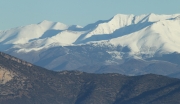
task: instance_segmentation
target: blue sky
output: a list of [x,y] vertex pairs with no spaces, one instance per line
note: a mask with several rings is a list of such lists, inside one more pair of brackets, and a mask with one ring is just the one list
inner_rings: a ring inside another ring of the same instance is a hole
[[44,20],[47,20],[57,22],[61,22],[65,24],[70,25],[76,24],[79,25],[84,26],[89,23],[92,23],[98,20],[105,20],[110,18],[119,13],[122,14],[135,14],[135,15],[152,13],[161,14],[180,14],[180,0],[0,0],[0,30],[3,30],[19,26],[22,26],[30,24],[38,23]]

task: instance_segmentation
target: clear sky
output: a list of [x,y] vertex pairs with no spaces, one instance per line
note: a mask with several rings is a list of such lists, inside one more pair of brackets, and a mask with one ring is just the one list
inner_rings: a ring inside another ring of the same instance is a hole
[[72,25],[74,24],[84,26],[89,23],[92,23],[97,21],[98,20],[105,20],[109,19],[115,15],[119,13],[120,14],[135,14],[135,15],[152,13],[161,14],[180,14],[180,0],[0,0],[0,30],[3,30],[19,26],[22,26],[42,22],[40,21],[47,20],[57,22],[61,22],[68,25]]

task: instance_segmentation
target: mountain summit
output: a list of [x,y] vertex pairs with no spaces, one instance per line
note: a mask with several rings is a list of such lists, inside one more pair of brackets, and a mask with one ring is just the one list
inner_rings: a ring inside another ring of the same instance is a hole
[[[134,16],[136,15],[130,15],[118,14],[108,20],[101,21],[88,25],[84,27],[74,26],[68,26],[64,24],[57,22],[51,22],[46,20],[41,22],[41,23],[15,28],[9,30],[1,31],[0,34],[1,52],[10,48],[18,48],[17,52],[18,51],[27,52],[34,50],[39,50],[45,48],[49,48],[54,46],[62,46],[77,45],[93,43],[101,43],[107,45],[119,45],[123,47],[129,47],[133,55],[138,53],[145,54],[153,54],[176,52],[180,52],[180,39],[180,34],[179,36],[180,31],[179,29],[180,25],[179,14],[169,15],[159,15],[151,13],[152,14]],[[7,45],[11,47],[5,48],[1,48]]]
[[[130,59],[146,60],[147,61],[150,59],[156,59],[171,62],[174,64],[180,63],[179,58],[180,48],[180,14],[166,15],[160,15],[151,13],[151,14],[136,15],[132,15],[118,14],[107,20],[101,20],[94,23],[89,24],[83,27],[76,25],[68,26],[62,23],[58,22],[51,22],[46,20],[41,22],[37,24],[32,24],[27,26],[19,27],[3,31],[0,31],[0,51],[5,52],[27,61],[46,68],[54,70],[73,70],[88,65],[109,65],[120,64]],[[177,59],[175,63],[171,58],[170,60],[168,55],[178,55],[178,57],[172,56]]]

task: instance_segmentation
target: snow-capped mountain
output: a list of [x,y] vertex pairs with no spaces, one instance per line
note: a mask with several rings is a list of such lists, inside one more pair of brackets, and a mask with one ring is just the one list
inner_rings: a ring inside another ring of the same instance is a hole
[[[1,31],[0,34],[1,50],[3,50],[4,45],[12,45],[13,48],[19,48],[19,51],[25,51],[38,50],[55,46],[64,46],[84,44],[92,43],[102,43],[106,45],[112,44],[113,45],[119,45],[124,47],[128,46],[131,50],[132,54],[143,53],[152,54],[159,53],[180,52],[180,18],[179,20],[180,14],[168,15],[157,15],[152,13],[147,15],[141,15],[137,16],[133,15],[127,15],[119,14],[108,20],[103,21],[99,21],[95,23],[85,26],[84,28],[79,26],[68,26],[64,24],[57,22],[44,21],[40,23],[11,29],[9,30]],[[9,47],[5,49],[9,49]]]
[[31,25],[14,28],[8,30],[0,31],[0,50],[25,60],[47,68],[55,70],[70,69],[75,69],[82,66],[86,65],[103,64],[107,65],[118,64],[127,59],[132,58],[146,60],[151,58],[159,57],[164,55],[176,53],[180,53],[180,14],[166,15],[159,15],[151,13],[152,14],[134,15],[130,15],[118,14],[108,20],[101,20],[94,23],[89,24],[83,27],[76,25],[68,26],[62,23],[58,22],[43,21],[37,24],[31,24]]

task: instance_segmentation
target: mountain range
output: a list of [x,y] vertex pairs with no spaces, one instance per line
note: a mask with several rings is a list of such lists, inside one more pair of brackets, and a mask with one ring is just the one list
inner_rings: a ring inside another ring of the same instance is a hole
[[52,70],[60,71],[61,70],[79,70],[87,72],[98,73],[119,73],[129,75],[139,75],[143,74],[152,73],[176,77],[180,78],[179,74],[180,72],[180,28],[180,14],[166,15],[161,15],[150,13],[152,14],[134,15],[130,15],[118,14],[114,16],[108,20],[101,20],[94,23],[89,24],[83,27],[76,25],[68,26],[62,23],[58,22],[51,22],[46,20],[39,23],[10,29],[8,30],[0,31],[0,51],[7,53],[32,63],[39,66]]
[[19,59],[1,52],[0,53],[0,104],[178,104],[180,103],[179,99],[180,95],[180,79],[173,78],[169,78],[164,76],[159,75],[149,74],[138,76],[127,76],[115,73],[107,74],[98,74],[88,73],[77,71],[65,71],[57,72],[48,70]]

